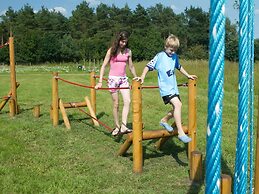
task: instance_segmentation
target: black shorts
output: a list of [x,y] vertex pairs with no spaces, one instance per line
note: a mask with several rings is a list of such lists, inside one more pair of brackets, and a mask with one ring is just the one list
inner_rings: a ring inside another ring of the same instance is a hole
[[170,103],[170,100],[175,97],[179,97],[178,98],[181,102],[180,96],[177,94],[172,94],[174,95],[170,94],[172,95],[167,95],[162,97],[162,98],[164,102],[164,104],[166,104]]

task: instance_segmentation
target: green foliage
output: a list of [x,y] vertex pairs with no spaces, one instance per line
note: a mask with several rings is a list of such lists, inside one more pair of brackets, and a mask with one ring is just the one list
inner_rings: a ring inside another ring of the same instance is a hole
[[[25,4],[20,10],[16,11],[9,7],[5,14],[1,15],[0,26],[4,42],[7,41],[9,32],[12,31],[15,38],[16,60],[18,64],[32,63],[34,64],[48,62],[77,62],[81,60],[99,59],[103,59],[108,48],[111,44],[111,40],[115,33],[121,30],[128,30],[131,34],[130,47],[133,51],[133,57],[136,61],[149,60],[158,52],[163,49],[164,40],[170,34],[174,34],[179,37],[181,46],[178,53],[182,58],[191,59],[208,59],[209,35],[209,13],[204,11],[200,8],[191,6],[182,13],[176,14],[171,7],[166,7],[160,3],[145,9],[140,3],[136,6],[135,10],[131,10],[127,4],[123,7],[119,8],[114,5],[110,6],[102,3],[95,8],[90,7],[89,2],[83,1],[73,11],[71,16],[67,18],[60,13],[55,11],[51,11],[43,7],[36,13],[29,4]],[[226,27],[226,60],[235,61],[238,59],[238,38],[236,24],[232,24],[227,18]],[[9,63],[8,51],[1,51],[0,59],[2,63]],[[257,60],[258,52],[258,47],[256,44],[255,55]]]

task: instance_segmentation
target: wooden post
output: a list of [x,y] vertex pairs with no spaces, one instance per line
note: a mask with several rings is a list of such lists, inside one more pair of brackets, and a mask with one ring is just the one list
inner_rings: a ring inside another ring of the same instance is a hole
[[[90,99],[93,110],[96,115],[96,90],[94,89],[90,89]],[[95,87],[96,83],[95,72],[93,71],[91,72],[90,73],[90,85],[93,87]]]
[[[256,154],[255,158],[256,156],[255,163],[255,171],[254,180],[255,184],[254,188],[255,194],[259,194],[259,106],[258,106],[258,110],[257,123],[257,128],[256,143]],[[258,105],[259,105],[259,96],[258,98]]]
[[222,174],[221,177],[221,194],[231,194],[231,190],[232,180],[231,176],[224,174]]
[[99,126],[99,123],[97,122],[97,118],[93,109],[90,101],[86,95],[85,100],[85,101],[87,105],[89,111],[92,118],[92,122],[93,122],[95,126]]
[[10,65],[10,75],[11,89],[12,97],[15,109],[13,114],[16,115],[18,113],[18,109],[17,104],[18,106],[17,100],[17,96],[16,87],[17,89],[16,81],[16,77],[15,62],[14,41],[14,37],[9,37],[9,49]]
[[188,84],[188,105],[188,133],[192,140],[189,144],[188,142],[188,155],[189,159],[191,158],[191,154],[196,148],[196,134],[197,122],[197,118],[196,95],[196,80],[193,80],[189,79]]
[[58,81],[57,76],[58,78],[58,73],[56,72],[53,73],[52,84],[52,115],[53,125],[55,128],[58,124],[59,120],[59,111],[58,100],[59,102],[58,97],[59,99],[58,94]]
[[202,178],[202,153],[199,151],[194,151],[191,153],[191,157],[190,174],[190,179],[195,182],[201,182]]
[[10,117],[14,117],[16,115],[15,112],[15,102],[13,98],[10,98],[9,103],[9,107],[10,113],[9,111]]
[[64,123],[66,127],[66,128],[70,130],[71,128],[71,126],[68,118],[64,107],[63,104],[62,100],[60,98],[59,101],[59,105],[61,113],[63,118]]
[[35,105],[33,109],[33,114],[35,118],[39,118],[40,116],[40,105]]
[[141,86],[140,81],[133,80],[132,85],[132,98],[133,124],[133,172],[137,173],[141,173],[143,169],[143,157],[142,138],[142,125],[143,127],[142,120],[142,99]]

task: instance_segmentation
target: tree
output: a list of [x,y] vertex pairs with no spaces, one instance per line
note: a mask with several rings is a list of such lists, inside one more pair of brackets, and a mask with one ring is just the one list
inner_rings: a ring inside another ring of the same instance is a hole
[[92,27],[94,26],[96,19],[93,8],[90,8],[88,3],[85,1],[84,1],[76,7],[76,10],[72,11],[72,15],[69,19],[69,23],[72,37],[78,39],[82,38],[83,37],[90,37],[94,35],[95,33],[95,32]]

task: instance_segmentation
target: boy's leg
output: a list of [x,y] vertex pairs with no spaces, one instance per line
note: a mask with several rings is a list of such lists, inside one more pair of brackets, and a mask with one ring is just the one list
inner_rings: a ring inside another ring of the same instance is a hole
[[178,135],[181,136],[185,135],[185,134],[182,127],[181,112],[182,104],[178,97],[175,97],[171,99],[170,102],[172,104],[173,108],[173,114],[175,121],[178,131]]
[[164,116],[161,120],[161,122],[163,122],[167,123],[170,119],[174,117],[173,114],[174,110],[172,110],[168,112],[167,115]]

